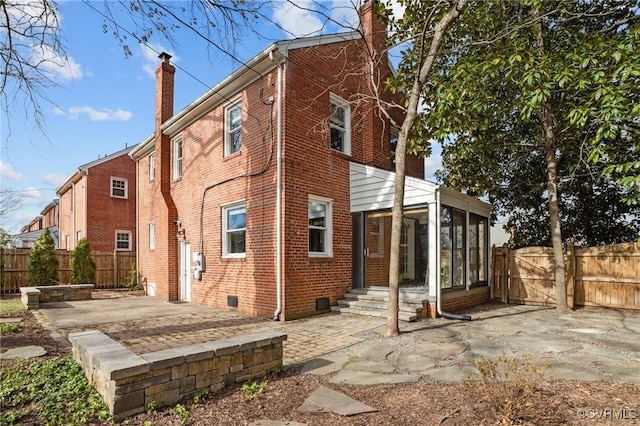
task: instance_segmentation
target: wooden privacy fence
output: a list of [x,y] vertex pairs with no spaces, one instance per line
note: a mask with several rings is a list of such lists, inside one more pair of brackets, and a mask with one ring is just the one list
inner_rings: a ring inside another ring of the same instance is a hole
[[[565,252],[565,271],[567,283],[568,306],[599,306],[640,310],[640,246],[636,243],[625,243],[574,250],[570,245]],[[491,264],[491,297],[507,303],[538,304],[556,305],[556,297],[553,249],[546,247],[529,247],[511,251],[506,247],[494,247],[492,251]]]
[[[96,264],[96,279],[95,288],[103,289],[125,287],[130,274],[131,268],[135,261],[135,252],[129,252],[115,251],[113,252],[92,252],[91,256]],[[3,249],[1,279],[1,294],[19,293],[20,287],[28,286],[27,273],[30,252],[30,248],[16,248],[12,249]],[[56,256],[59,262],[59,274],[58,281],[62,284],[68,284],[71,280],[71,262],[73,251],[56,250]]]

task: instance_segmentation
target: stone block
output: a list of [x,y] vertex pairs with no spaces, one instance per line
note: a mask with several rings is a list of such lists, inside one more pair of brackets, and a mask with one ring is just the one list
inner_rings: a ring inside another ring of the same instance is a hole
[[227,360],[223,361],[219,361],[218,364],[218,373],[219,375],[223,375],[227,374],[230,370],[231,365],[230,360]]
[[150,385],[152,386],[147,386],[144,390],[145,397],[148,397],[153,396],[162,392],[165,390],[164,385],[164,383],[158,383],[160,384]]
[[239,351],[240,343],[236,341],[224,340],[209,342],[203,345],[208,349],[213,350],[216,356],[222,356],[231,354]]
[[171,405],[177,403],[180,399],[179,386],[177,388],[161,392],[155,395],[155,400],[157,403],[158,408],[162,406]]
[[219,382],[219,383],[212,384],[209,388],[211,391],[212,392],[214,393],[220,390],[224,389],[225,385],[223,382]]
[[187,376],[180,380],[180,393],[184,395],[190,392],[195,391],[196,387],[196,376]]
[[188,364],[188,375],[196,375],[204,372],[213,370],[217,366],[213,359],[209,358],[194,362]]
[[181,379],[187,376],[188,374],[188,365],[186,364],[182,364],[172,367],[171,368],[171,374],[172,380]]
[[128,357],[121,359],[110,360],[110,361],[100,364],[100,369],[107,379],[112,380],[116,380],[131,376],[145,373],[149,371],[149,365],[145,360],[138,356]]
[[192,362],[210,358],[214,357],[214,350],[207,347],[206,344],[198,344],[196,345],[187,346],[180,348],[183,349],[186,362]]
[[136,391],[131,393],[123,395],[116,396],[113,400],[113,404],[110,408],[111,414],[115,415],[120,414],[126,412],[130,412],[141,408],[144,412],[144,402],[145,400],[143,391]]
[[235,365],[231,365],[230,369],[228,370],[231,372],[236,372],[240,371],[244,368],[243,364],[237,364]]
[[150,365],[150,368],[153,370],[169,367],[175,366],[181,364],[185,362],[184,355],[183,351],[179,348],[175,348],[173,349],[168,349],[141,355]]
[[175,389],[180,389],[181,380],[170,380],[172,381],[165,382],[164,385],[164,390],[167,391]]

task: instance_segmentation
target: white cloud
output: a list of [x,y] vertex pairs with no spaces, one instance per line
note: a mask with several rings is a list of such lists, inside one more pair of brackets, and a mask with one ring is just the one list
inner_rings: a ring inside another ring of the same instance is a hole
[[24,204],[41,204],[43,200],[43,197],[39,190],[31,186],[17,193]]
[[38,64],[38,68],[49,74],[52,79],[75,80],[80,79],[84,76],[82,68],[70,55],[62,56],[48,45],[33,46],[33,53],[32,62]]
[[275,21],[286,31],[287,37],[292,38],[313,35],[317,35],[323,28],[323,23],[318,14],[314,12],[314,1],[310,0],[300,0],[293,4],[286,2],[278,2],[274,8],[273,16]]
[[56,106],[53,111],[54,115],[64,116],[73,120],[78,119],[81,115],[85,115],[92,121],[127,121],[133,116],[132,112],[120,109],[114,110],[106,108],[102,110],[97,110],[90,106],[75,106],[69,107],[66,111]]
[[55,173],[49,172],[51,173],[46,173],[42,178],[42,182],[49,185],[56,187],[56,188],[63,183],[66,179],[65,177],[56,173]]
[[12,164],[6,163],[0,160],[0,177],[15,181],[22,181],[24,178],[19,172],[15,171]]
[[399,19],[403,17],[406,7],[405,5],[399,3],[398,0],[387,0],[384,2],[386,7],[392,10],[392,13],[395,18]]
[[151,77],[155,79],[155,71],[158,66],[159,62],[159,58],[158,57],[160,53],[165,52],[171,55],[171,62],[176,63],[178,62],[180,58],[174,54],[174,52],[162,46],[162,45],[151,43],[147,45],[141,44],[141,49],[143,62],[142,67],[143,71]]

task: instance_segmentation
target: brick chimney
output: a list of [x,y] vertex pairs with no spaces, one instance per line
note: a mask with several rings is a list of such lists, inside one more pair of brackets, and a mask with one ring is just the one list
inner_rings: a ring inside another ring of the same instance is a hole
[[156,176],[153,185],[153,212],[155,221],[156,239],[155,261],[156,277],[156,290],[157,296],[164,300],[178,300],[178,245],[176,239],[176,230],[173,221],[178,219],[177,209],[171,194],[172,172],[171,160],[172,154],[172,139],[161,131],[161,126],[173,116],[175,67],[168,62],[172,56],[164,52],[159,55],[161,61],[156,71],[155,140]]
[[378,0],[365,0],[360,9],[359,13],[360,25],[363,32],[365,41],[369,49],[373,51],[380,60],[387,60],[386,42],[387,28],[387,24],[384,20],[384,18],[377,15],[375,11]]
[[168,62],[172,56],[164,52],[159,55],[161,61],[156,71],[156,100],[155,123],[155,128],[156,134],[163,123],[173,116],[174,86],[174,81],[175,67]]
[[[391,76],[391,70],[389,66],[386,42],[387,38],[387,24],[383,17],[377,16],[376,9],[378,0],[366,0],[362,5],[359,11],[360,24],[366,46],[363,61],[368,64],[372,60],[374,68],[372,77],[369,67],[362,75],[364,87],[369,87],[373,90],[371,83],[371,78],[377,79],[378,87],[384,87],[384,81]],[[363,120],[363,163],[384,169],[390,169],[389,137],[390,127],[387,121],[381,114],[375,102],[371,100],[363,110],[367,112]],[[387,93],[372,93],[373,96],[391,96]]]

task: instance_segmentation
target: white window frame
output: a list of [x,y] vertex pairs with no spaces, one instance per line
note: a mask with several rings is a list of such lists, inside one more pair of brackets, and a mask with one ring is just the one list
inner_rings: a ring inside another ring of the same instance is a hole
[[149,249],[151,250],[155,250],[156,246],[155,229],[155,222],[150,222],[149,225]]
[[[242,99],[237,99],[225,107],[224,114],[224,155],[228,156],[241,151],[242,147],[242,129],[243,125],[242,114]],[[231,129],[231,113],[238,107],[240,111],[240,123],[238,127],[234,129]],[[232,136],[235,132],[240,134],[240,145],[237,150],[233,151],[232,140],[233,140]]]
[[[324,230],[324,246],[325,250],[322,252],[316,252],[308,251],[308,257],[333,257],[332,244],[333,237],[332,220],[332,211],[333,199],[313,195],[309,195],[308,200],[308,220],[309,218],[309,208],[311,203],[321,204],[325,206],[325,225],[322,227],[308,224],[308,230]],[[308,241],[307,245],[310,249],[309,232],[307,232]]]
[[[112,176],[110,178],[110,194],[112,198],[116,198],[127,199],[128,197],[128,179],[124,178]],[[113,194],[115,190],[123,191],[125,195],[119,195]],[[116,182],[123,182],[123,187],[118,186],[117,188],[115,185]]]
[[155,180],[156,164],[156,156],[155,152],[149,155],[149,180],[150,182]]
[[178,136],[172,140],[173,166],[173,180],[180,179],[183,175],[183,155],[184,153],[182,137]]
[[[227,204],[221,206],[222,220],[222,258],[246,258],[247,235],[246,220],[247,214],[246,203],[245,199]],[[234,253],[230,252],[229,236],[231,232],[236,232],[238,231],[244,231],[245,245],[245,251],[243,252]],[[228,218],[228,212],[239,208],[244,208],[245,216],[245,227],[241,228],[229,229]]]
[[[115,250],[118,251],[132,251],[132,233],[131,231],[123,230],[116,230],[115,233]],[[119,248],[117,243],[121,240],[118,239],[119,235],[119,234],[126,235],[124,234],[128,235],[127,246],[127,248]]]
[[[396,167],[396,155],[397,143],[399,136],[399,130],[395,127],[391,127],[390,132],[389,146],[390,148],[390,166],[392,171],[395,171]],[[395,147],[392,142],[395,137]]]
[[[332,149],[347,155],[351,155],[351,118],[350,105],[347,101],[332,93],[330,93],[330,104],[329,125],[330,129],[329,136],[329,144]],[[342,150],[335,149],[331,145],[331,130],[337,130],[343,132]],[[334,106],[344,110],[344,126],[340,126],[339,124],[334,122],[333,117],[332,110]]]

